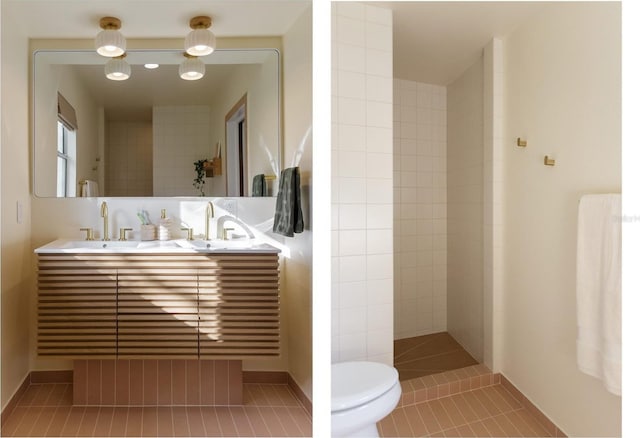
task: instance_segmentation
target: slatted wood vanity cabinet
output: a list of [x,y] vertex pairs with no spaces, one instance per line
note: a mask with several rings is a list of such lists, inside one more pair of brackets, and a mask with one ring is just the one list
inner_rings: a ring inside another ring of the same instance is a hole
[[84,358],[131,358],[242,359],[279,356],[279,262],[277,253],[243,252],[234,251],[214,253],[38,253],[38,354],[45,357]]

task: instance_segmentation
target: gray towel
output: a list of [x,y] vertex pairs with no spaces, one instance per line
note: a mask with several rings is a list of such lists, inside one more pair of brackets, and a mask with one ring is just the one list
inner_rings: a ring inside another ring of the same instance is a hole
[[294,233],[300,233],[304,231],[304,225],[301,205],[300,186],[300,176],[298,166],[281,171],[279,189],[277,197],[275,215],[274,219],[273,232],[281,234],[289,237],[293,237]]
[[258,174],[254,176],[252,184],[252,197],[263,197],[267,196],[267,186],[264,174]]

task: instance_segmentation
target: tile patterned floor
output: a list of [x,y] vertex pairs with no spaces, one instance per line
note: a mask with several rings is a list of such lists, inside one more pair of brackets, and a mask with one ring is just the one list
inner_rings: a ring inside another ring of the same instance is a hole
[[403,339],[394,341],[394,365],[398,370],[401,381],[474,365],[478,363],[470,354],[466,352],[458,342],[446,332]]
[[425,402],[397,408],[377,425],[382,437],[425,437],[429,436],[452,437],[531,437],[556,436],[544,428],[527,409],[508,392],[503,385],[493,385]]
[[244,384],[244,405],[239,407],[212,407],[196,406],[164,407],[72,407],[72,386],[68,384],[31,384],[18,402],[15,409],[2,426],[1,436],[37,436],[41,437],[68,436],[88,437],[97,436],[125,436],[129,437],[152,436],[223,436],[227,437],[312,436],[311,416],[304,410],[287,385],[261,384]]

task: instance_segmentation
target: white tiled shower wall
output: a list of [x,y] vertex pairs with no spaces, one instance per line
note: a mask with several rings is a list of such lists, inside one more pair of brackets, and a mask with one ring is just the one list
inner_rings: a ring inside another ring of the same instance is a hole
[[446,87],[394,78],[394,291],[394,338],[399,339],[443,331],[447,329],[447,168]]
[[107,151],[105,167],[105,196],[153,196],[153,141],[152,134],[153,130],[151,121],[114,121],[106,123],[106,145],[105,150]]
[[[183,106],[154,106],[153,111],[153,196],[198,196],[199,192],[192,186],[195,175],[194,161],[214,156],[214,150],[210,128],[211,122],[210,107],[205,105],[187,105]],[[212,184],[205,183],[205,196],[212,196]]]
[[332,4],[332,257],[332,361],[357,360],[370,360],[393,364],[393,133],[392,18],[390,10],[360,3],[340,2]]

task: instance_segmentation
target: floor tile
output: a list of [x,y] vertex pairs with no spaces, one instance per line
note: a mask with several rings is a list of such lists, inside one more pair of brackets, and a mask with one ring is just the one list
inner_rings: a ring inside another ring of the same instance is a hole
[[34,423],[32,428],[29,433],[34,436],[45,436],[54,417],[56,413],[57,407],[55,406],[46,406],[42,408],[42,409],[37,419]]
[[158,436],[164,437],[167,436],[174,436],[173,427],[173,417],[171,412],[172,408],[170,407],[160,406],[157,408],[158,428]]
[[186,412],[188,424],[189,424],[190,436],[204,436],[206,433],[201,411],[199,407],[195,406],[191,406],[186,408]]
[[[83,437],[87,437],[94,436],[94,431],[95,431],[100,409],[99,407],[86,407],[80,425],[78,429],[77,436]],[[34,435],[33,431],[31,435]]]
[[15,436],[28,436],[34,425],[34,424],[40,415],[42,407],[30,407],[24,414],[20,423],[15,430]]
[[81,424],[82,419],[84,415],[85,407],[72,407],[67,418],[67,420],[61,431],[61,435],[69,437],[72,436],[77,436],[77,433]]
[[184,406],[177,407],[173,407],[172,410],[173,425],[174,431],[174,436],[181,437],[186,437],[190,436],[190,430],[186,410]]
[[114,407],[100,407],[100,409],[94,432],[94,436],[107,436],[109,433],[113,419],[114,413]]
[[550,436],[546,429],[518,402],[500,385],[494,385],[434,400],[396,408],[393,412],[378,423],[378,429],[382,437],[447,436],[445,437],[470,436],[503,437],[531,436],[535,437]]
[[126,434],[127,423],[128,413],[128,408],[124,407],[116,407],[112,417],[112,421],[110,429],[109,436],[125,436]]
[[433,375],[448,371],[470,366],[478,363],[452,336],[445,332],[404,339],[394,341],[394,365],[399,373],[401,381],[418,378],[424,376]]
[[401,363],[419,358],[462,349],[464,348],[452,337],[448,333],[444,332],[445,333],[439,333],[417,337],[418,342],[403,351],[397,352],[394,351],[394,361],[397,363]]
[[[65,406],[58,406],[50,423],[45,436],[55,437],[62,436],[62,431],[67,421],[69,415],[71,411],[71,405],[67,405]],[[11,436],[8,432],[5,436]],[[3,432],[4,435],[4,429]]]
[[127,419],[126,436],[142,436],[143,408],[138,406],[134,406],[129,408],[128,417]]
[[73,389],[71,384],[35,384],[27,388],[13,412],[6,420],[0,432],[2,436],[227,436],[311,436],[312,430],[311,418],[288,386],[281,384],[245,384],[244,391],[247,404],[235,407],[183,406],[133,406],[71,407]]

